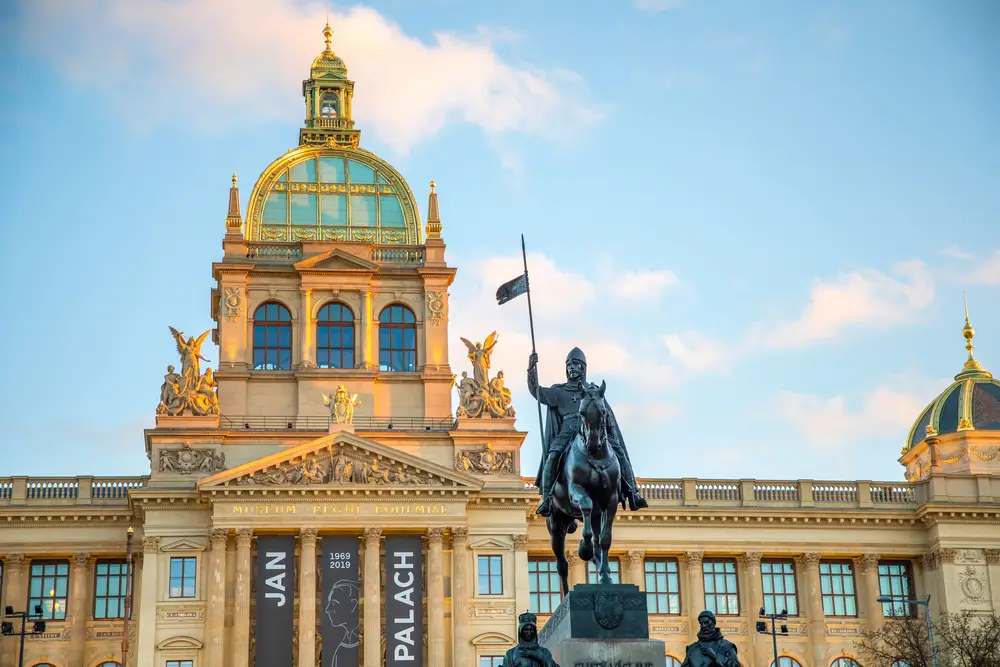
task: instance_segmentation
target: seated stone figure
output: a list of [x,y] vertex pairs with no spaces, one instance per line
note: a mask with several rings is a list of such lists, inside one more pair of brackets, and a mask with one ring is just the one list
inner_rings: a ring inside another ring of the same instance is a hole
[[700,627],[698,634],[698,641],[686,647],[686,655],[681,667],[741,667],[737,655],[737,649],[734,644],[724,639],[722,633],[716,626],[716,619],[713,612],[706,610],[700,613],[698,619]]
[[501,667],[560,667],[553,659],[550,651],[538,643],[537,633],[536,616],[530,612],[526,612],[519,617],[518,645],[508,650]]

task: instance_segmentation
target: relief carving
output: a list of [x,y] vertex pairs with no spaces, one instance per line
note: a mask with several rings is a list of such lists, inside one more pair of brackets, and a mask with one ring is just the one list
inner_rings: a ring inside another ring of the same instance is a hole
[[977,605],[982,605],[988,603],[986,577],[986,573],[979,568],[978,569],[968,564],[958,576],[960,588],[963,594],[963,603]]
[[237,286],[235,287],[226,287],[224,293],[221,297],[221,305],[225,313],[226,319],[230,322],[235,322],[239,316],[242,303],[242,287]]
[[160,450],[159,455],[159,472],[176,472],[182,474],[191,474],[197,472],[214,473],[225,469],[225,455],[220,451],[208,448],[200,449],[193,449],[189,443],[185,443],[180,449]]
[[238,485],[301,485],[324,484],[412,485],[442,485],[442,480],[429,473],[412,469],[405,465],[393,461],[385,462],[375,458],[364,460],[354,454],[348,454],[343,447],[334,455],[330,452],[314,455],[296,464],[284,464],[276,468],[255,472],[228,483]]
[[984,564],[985,562],[982,551],[975,549],[961,549],[956,551],[955,558],[955,562],[959,564]]
[[444,317],[444,304],[445,292],[440,291],[427,292],[427,306],[428,318],[431,323],[436,326],[440,324]]
[[490,443],[482,451],[460,451],[455,454],[455,469],[461,471],[489,475],[496,474],[513,474],[513,452],[494,452]]

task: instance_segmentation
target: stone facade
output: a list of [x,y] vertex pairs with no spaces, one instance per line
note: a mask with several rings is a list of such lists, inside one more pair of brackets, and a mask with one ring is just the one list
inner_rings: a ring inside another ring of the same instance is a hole
[[[534,514],[538,494],[521,471],[520,450],[525,436],[509,418],[453,418],[453,373],[448,361],[448,290],[457,273],[446,262],[436,194],[431,191],[425,234],[406,244],[336,239],[260,240],[242,229],[268,234],[259,200],[300,186],[261,178],[244,222],[234,182],[221,259],[213,265],[213,339],[219,347],[217,416],[163,416],[143,435],[151,470],[132,478],[0,478],[2,603],[21,611],[45,566],[66,567],[49,600],[58,611],[45,632],[26,641],[26,666],[95,667],[120,661],[123,621],[108,611],[108,569],[124,559],[127,527],[135,528],[134,601],[127,663],[139,667],[165,667],[168,661],[193,661],[194,667],[246,667],[254,657],[256,538],[273,533],[296,534],[295,661],[301,667],[320,665],[318,557],[324,536],[356,536],[361,557],[363,666],[382,665],[384,540],[394,534],[422,535],[426,667],[472,667],[514,645],[518,613],[531,607],[544,623],[559,599],[548,591],[549,543],[544,522]],[[932,595],[932,613],[969,609],[1000,612],[1000,461],[988,460],[974,470],[946,472],[932,466],[919,482],[641,479],[649,510],[619,513],[613,555],[620,582],[636,585],[649,599],[651,637],[664,641],[668,655],[681,659],[709,598],[729,608],[718,620],[747,667],[769,667],[770,642],[753,632],[758,610],[778,575],[795,591],[775,604],[797,607],[779,649],[803,666],[825,667],[840,656],[855,656],[854,642],[865,628],[883,623],[878,577],[892,568],[917,598]],[[354,146],[358,135],[349,116],[352,87],[330,65],[347,117],[326,145],[316,145],[325,126],[318,116],[300,145],[264,174],[293,168],[296,160],[348,160],[380,170],[378,159]],[[332,344],[320,336],[320,314],[330,304],[345,306],[351,332],[350,363],[328,368]],[[323,401],[342,385],[359,401],[349,423],[333,423]],[[277,320],[274,364],[267,358],[267,304],[281,305],[288,320]],[[1000,448],[997,432],[962,431],[981,453]],[[853,593],[836,599],[823,593],[834,568]],[[0,642],[0,667],[16,665],[17,641]],[[369,192],[320,183],[302,185],[300,192]],[[586,582],[585,565],[571,553],[570,581]],[[387,183],[407,205],[412,196],[394,175]],[[385,314],[394,306],[413,317],[398,324]],[[314,68],[310,91],[322,91],[325,73]]]

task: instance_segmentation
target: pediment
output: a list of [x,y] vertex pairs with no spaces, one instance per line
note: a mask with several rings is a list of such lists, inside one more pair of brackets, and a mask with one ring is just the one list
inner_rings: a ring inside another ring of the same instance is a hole
[[371,273],[378,269],[378,264],[339,249],[332,249],[302,260],[294,264],[295,270],[317,270]]
[[328,487],[342,489],[346,487],[365,491],[399,488],[427,489],[446,491],[479,491],[484,483],[472,475],[452,469],[346,431],[325,436],[199,480],[198,489],[205,491],[214,491],[265,487],[272,488]]
[[485,632],[472,639],[471,643],[476,646],[510,646],[515,643],[514,639],[502,633],[496,632]]
[[157,644],[157,648],[161,650],[199,650],[203,647],[203,643],[195,638],[184,636],[174,636],[166,639]]
[[180,539],[173,542],[161,546],[160,551],[165,553],[170,552],[196,552],[205,551],[205,546],[187,539]]
[[487,538],[477,542],[470,542],[469,547],[474,550],[503,550],[508,551],[512,549],[513,545],[509,543],[505,543],[495,538]]

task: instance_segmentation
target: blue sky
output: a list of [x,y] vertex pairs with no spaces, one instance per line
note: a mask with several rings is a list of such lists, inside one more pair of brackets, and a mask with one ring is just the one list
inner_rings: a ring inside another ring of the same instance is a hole
[[967,289],[982,365],[1000,372],[1000,258],[1000,6],[988,0],[959,3],[638,0],[634,3],[395,1],[358,5],[265,0],[34,1],[0,7],[0,127],[5,173],[0,208],[5,244],[6,325],[0,329],[8,356],[0,403],[3,456],[0,474],[139,474],[147,470],[141,429],[151,426],[164,366],[176,357],[167,326],[197,333],[210,327],[211,262],[220,259],[230,173],[239,173],[243,198],[267,163],[295,145],[302,114],[300,85],[322,44],[321,26],[329,10],[335,46],[357,84],[354,115],[365,145],[399,168],[424,206],[429,179],[437,179],[449,261],[459,269],[450,304],[453,369],[466,369],[458,338],[501,332],[493,369],[505,369],[527,437],[522,460],[527,471],[537,462],[535,412],[522,382],[529,343],[524,299],[498,309],[491,296],[498,284],[518,273],[520,232],[528,237],[543,380],[558,382],[566,350],[578,344],[589,354],[591,379],[605,379],[640,475],[671,476],[901,480],[898,452],[912,420],[962,366],[962,291]]

